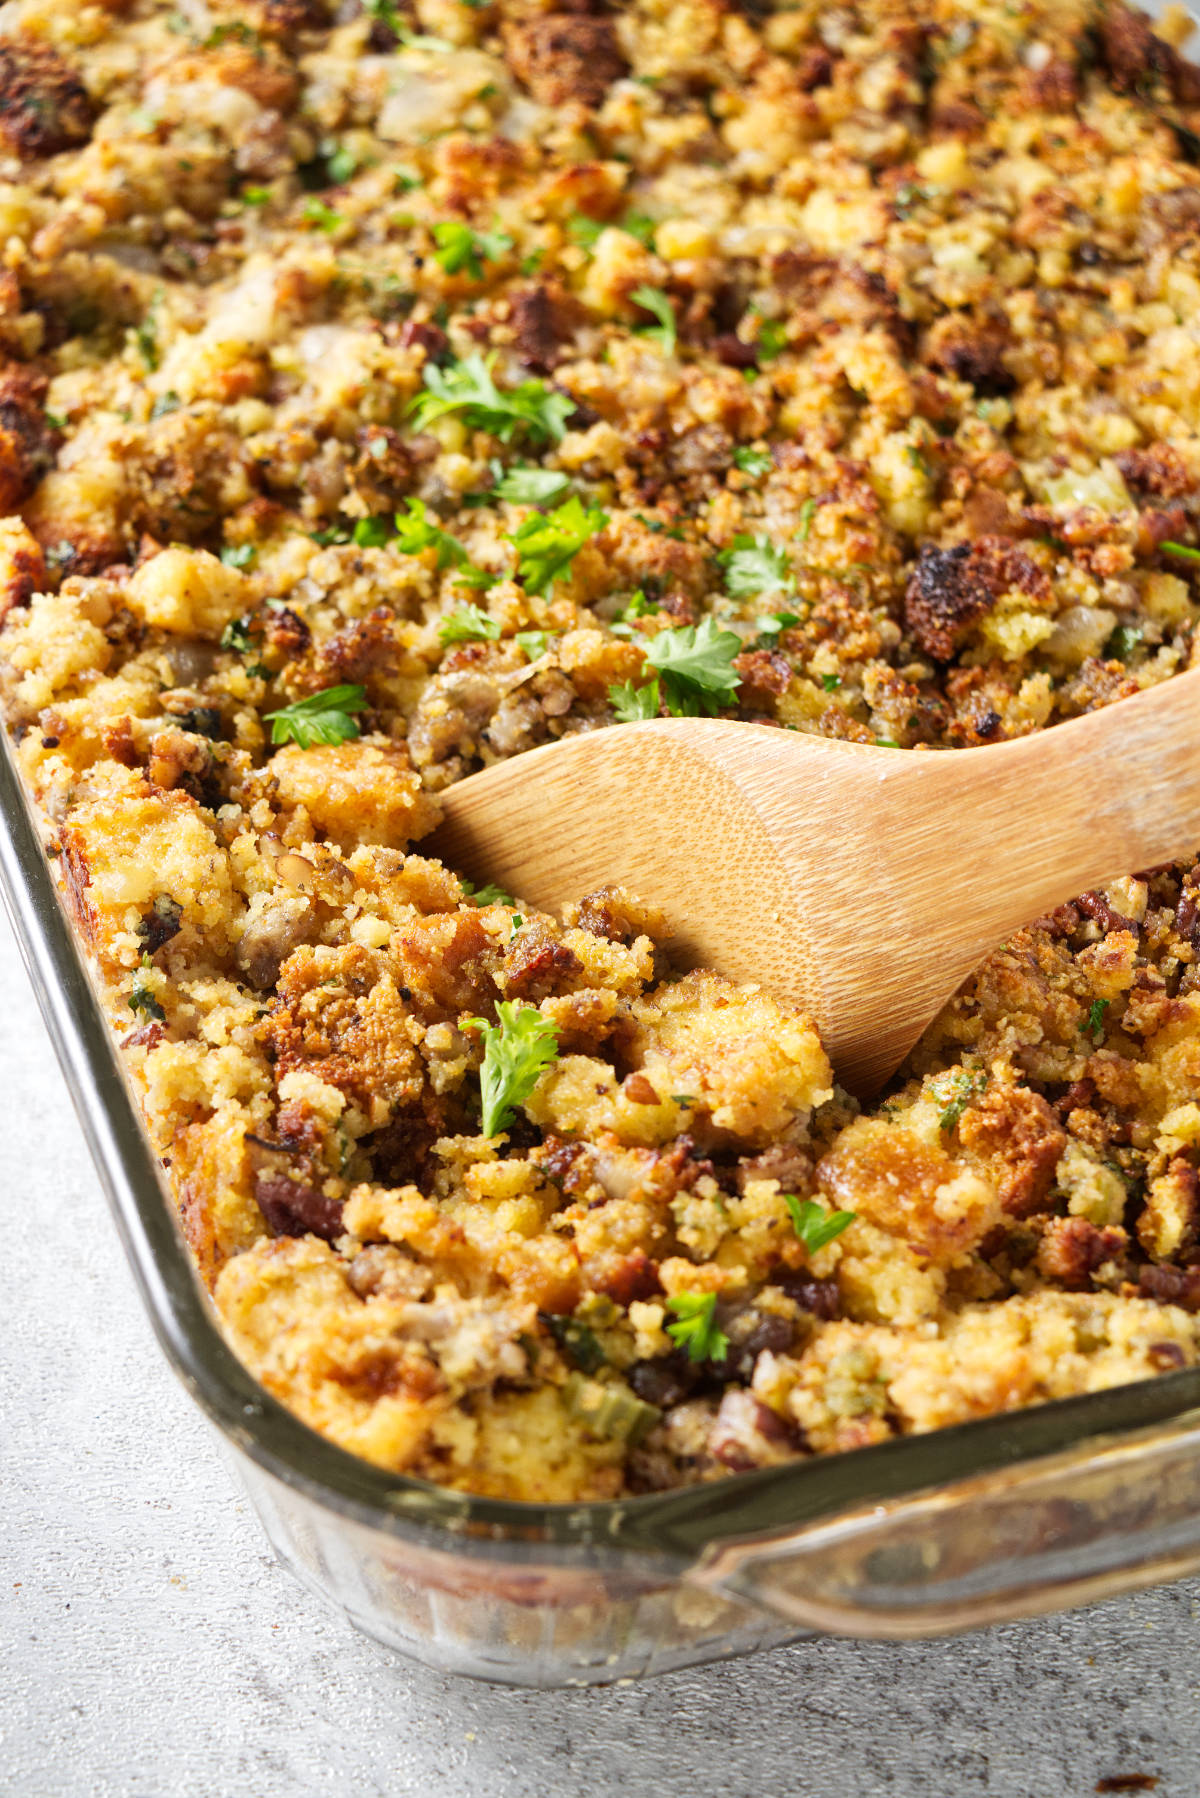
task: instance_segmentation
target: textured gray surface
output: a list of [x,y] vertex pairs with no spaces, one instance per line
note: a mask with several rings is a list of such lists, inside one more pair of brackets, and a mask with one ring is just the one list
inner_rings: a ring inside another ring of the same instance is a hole
[[503,1691],[451,1680],[391,1657],[321,1612],[271,1560],[257,1526],[214,1451],[207,1426],[164,1366],[133,1291],[6,926],[0,918],[1,1185],[6,1215],[0,1397],[0,1791],[28,1798],[293,1798],[304,1793],[421,1794],[423,1798],[658,1798],[974,1798],[1085,1798],[1104,1774],[1159,1774],[1159,1798],[1195,1798],[1200,1786],[1200,1586],[1175,1587],[1074,1615],[951,1642],[898,1647],[826,1641],[624,1689],[544,1694]]

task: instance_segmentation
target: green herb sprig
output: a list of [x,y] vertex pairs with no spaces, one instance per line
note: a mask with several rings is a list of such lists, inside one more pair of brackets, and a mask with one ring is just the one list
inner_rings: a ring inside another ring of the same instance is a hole
[[508,537],[517,552],[517,574],[527,592],[543,596],[549,593],[555,581],[565,574],[578,551],[608,523],[607,515],[598,508],[584,507],[578,495],[573,495],[550,514],[532,513]]
[[577,405],[568,395],[551,390],[542,381],[530,379],[504,391],[498,388],[492,375],[496,354],[485,358],[475,352],[444,367],[426,362],[422,373],[426,389],[409,404],[417,425],[425,426],[444,416],[461,413],[466,424],[487,431],[506,443],[521,431],[534,442],[560,442],[566,433],[566,421]]
[[675,312],[668,296],[663,290],[644,284],[634,289],[630,295],[631,301],[640,308],[651,313],[657,321],[656,325],[640,327],[639,334],[659,344],[666,356],[674,355],[677,344],[677,332]]
[[674,1314],[674,1320],[665,1324],[666,1332],[677,1347],[684,1348],[692,1362],[723,1362],[729,1356],[729,1338],[715,1323],[716,1293],[683,1292],[672,1296],[667,1302],[667,1309]]
[[827,1211],[819,1202],[812,1199],[801,1200],[794,1194],[784,1192],[781,1196],[788,1208],[796,1235],[810,1256],[834,1240],[855,1220],[857,1213],[847,1210]]
[[360,737],[360,729],[353,714],[367,710],[366,690],[358,684],[341,684],[321,691],[280,710],[265,715],[265,721],[272,724],[271,741],[277,745],[292,741],[302,748],[309,748],[315,744],[334,745]]
[[558,1057],[558,1029],[534,1007],[507,1000],[497,1003],[497,1025],[478,1017],[469,1021],[481,1034],[484,1045],[484,1057],[480,1072],[483,1135],[491,1138],[507,1128],[532,1092],[542,1072]]

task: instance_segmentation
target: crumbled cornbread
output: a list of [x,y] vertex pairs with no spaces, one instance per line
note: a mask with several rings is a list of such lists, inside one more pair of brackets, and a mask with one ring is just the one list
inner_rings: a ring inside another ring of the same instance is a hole
[[541,1501],[616,1496],[850,1447],[1196,1363],[1200,1344],[1200,867],[1146,869],[1018,931],[963,987],[880,1102],[864,1112],[838,1088],[810,1022],[759,987],[671,969],[669,922],[614,882],[554,920],[420,855],[447,785],[502,756],[638,715],[703,710],[861,742],[936,752],[1035,732],[1200,664],[1200,81],[1173,15],[1158,35],[1116,0],[855,0],[846,6],[529,0],[10,0],[0,10],[0,654],[3,705],[197,1260],[234,1346],[267,1387],[319,1431],[381,1465],[480,1492]]

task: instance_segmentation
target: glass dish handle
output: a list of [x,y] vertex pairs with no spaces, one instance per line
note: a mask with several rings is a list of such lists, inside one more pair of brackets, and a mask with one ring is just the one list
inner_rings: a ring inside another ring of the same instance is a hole
[[1200,1570],[1200,1410],[1118,1441],[1096,1442],[910,1497],[868,1506],[782,1535],[719,1544],[702,1556],[688,1577],[714,1592],[748,1601],[799,1626],[830,1633],[891,1638],[928,1636],[1063,1609]]

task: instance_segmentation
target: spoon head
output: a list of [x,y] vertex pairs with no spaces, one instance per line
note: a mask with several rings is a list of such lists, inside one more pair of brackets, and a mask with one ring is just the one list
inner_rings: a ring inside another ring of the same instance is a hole
[[[884,1030],[876,981],[863,963],[863,933],[831,930],[831,914],[858,916],[864,894],[827,878],[832,845],[861,814],[861,781],[870,764],[872,780],[884,753],[759,726],[716,720],[662,720],[578,735],[495,766],[445,793],[446,820],[422,847],[477,880],[494,882],[533,906],[553,912],[601,886],[624,885],[665,912],[674,928],[670,948],[676,966],[710,966],[736,982],[756,982],[807,1011],[817,1024],[842,1082],[865,1093],[894,1071],[947,990],[940,980],[932,1008],[909,988],[899,1003],[903,1018]],[[841,790],[852,769],[856,784],[853,797]]]

